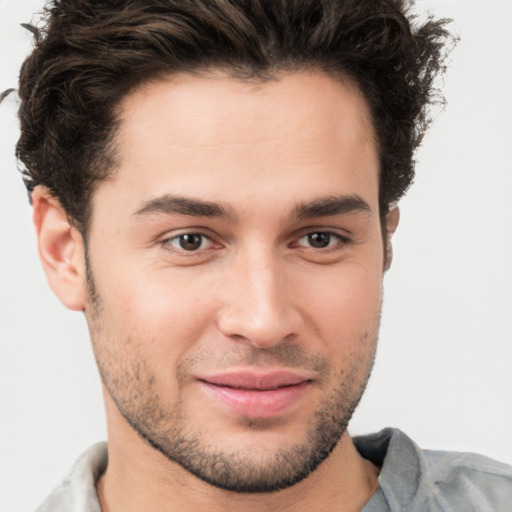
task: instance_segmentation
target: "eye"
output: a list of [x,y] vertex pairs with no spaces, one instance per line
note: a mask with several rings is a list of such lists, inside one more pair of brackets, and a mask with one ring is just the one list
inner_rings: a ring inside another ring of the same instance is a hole
[[191,252],[203,250],[209,248],[213,243],[211,239],[204,235],[199,233],[184,233],[165,240],[164,243],[166,246],[170,246],[174,249],[180,251],[184,251]]
[[333,247],[344,243],[348,243],[348,239],[338,234],[330,232],[315,232],[309,233],[303,236],[298,240],[297,245],[309,247],[315,249],[323,249]]

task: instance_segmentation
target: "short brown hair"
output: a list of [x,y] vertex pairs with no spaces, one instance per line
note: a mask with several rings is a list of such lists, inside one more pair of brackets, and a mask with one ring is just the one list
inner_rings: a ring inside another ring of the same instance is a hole
[[85,234],[90,213],[90,204],[95,185],[105,179],[115,167],[116,156],[113,143],[117,124],[117,107],[126,95],[145,82],[177,72],[198,73],[206,69],[219,68],[245,79],[265,79],[285,70],[316,69],[349,77],[359,86],[371,110],[380,156],[380,181],[379,198],[381,217],[404,193],[414,178],[413,155],[429,123],[427,107],[438,98],[432,82],[442,69],[447,37],[446,21],[429,17],[420,25],[409,13],[405,0],[104,0],[55,0],[45,7],[45,26],[37,31],[35,48],[22,66],[19,83],[21,135],[15,153],[24,165],[25,182],[30,192],[36,185],[45,185],[60,202],[71,220]]

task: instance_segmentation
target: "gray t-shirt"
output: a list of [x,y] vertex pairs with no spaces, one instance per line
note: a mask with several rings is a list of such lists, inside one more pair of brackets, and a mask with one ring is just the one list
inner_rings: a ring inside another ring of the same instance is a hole
[[382,468],[379,477],[379,487],[364,508],[364,512],[512,512],[512,467],[480,455],[454,452],[422,450],[400,430],[387,428],[375,434],[353,438],[354,444],[362,456]]
[[[422,450],[402,432],[396,429],[385,429],[377,433],[353,438],[355,445],[362,456],[381,467],[378,489],[361,512],[512,512],[512,467],[479,455],[462,453]],[[95,482],[107,466],[107,443],[97,443],[81,455],[68,475],[36,512],[101,512],[95,488]]]

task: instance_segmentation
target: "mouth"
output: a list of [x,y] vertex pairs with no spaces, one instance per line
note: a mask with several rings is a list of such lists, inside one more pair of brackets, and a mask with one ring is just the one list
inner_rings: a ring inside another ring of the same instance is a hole
[[237,414],[251,418],[269,418],[279,416],[291,409],[300,399],[313,382],[310,378],[289,371],[275,371],[262,374],[247,372],[236,372],[204,377],[198,379],[203,389],[219,403]]

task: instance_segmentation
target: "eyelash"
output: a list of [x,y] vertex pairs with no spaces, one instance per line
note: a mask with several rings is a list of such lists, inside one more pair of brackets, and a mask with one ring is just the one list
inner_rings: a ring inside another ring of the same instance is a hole
[[205,241],[209,241],[213,245],[213,240],[208,236],[202,233],[198,232],[185,232],[168,238],[162,241],[162,246],[168,251],[177,253],[186,255],[184,254],[196,255],[202,253],[209,248],[200,248],[193,250],[188,250],[183,247],[179,248],[178,247],[174,247],[172,242],[175,241],[178,243],[184,239],[184,237],[200,237],[201,241],[200,246],[202,246]]
[[[319,235],[328,237],[328,245],[324,247],[308,247],[308,250],[319,251],[323,251],[340,250],[345,246],[350,243],[351,240],[347,237],[335,232],[329,231],[317,230],[319,231],[311,231],[301,236],[292,246],[298,246],[301,239],[308,239],[309,243],[313,242],[310,237],[315,235]],[[335,239],[335,243],[331,244],[333,238]]]
[[[317,230],[315,231],[310,231],[300,236],[296,241],[289,244],[289,248],[302,247],[309,251],[322,252],[329,252],[341,250],[351,242],[350,238],[335,232],[323,230]],[[167,238],[160,243],[167,251],[185,256],[194,256],[201,255],[211,247],[201,247],[207,241],[212,245],[216,245],[211,237],[203,233],[190,231]],[[307,239],[311,243],[311,237],[317,235],[328,237],[327,244],[325,247],[319,247],[305,246],[300,244],[300,240]],[[187,250],[182,244],[184,237],[198,237],[201,239],[199,248]],[[172,243],[181,244],[181,247],[177,247]],[[336,243],[331,243],[334,237]]]

